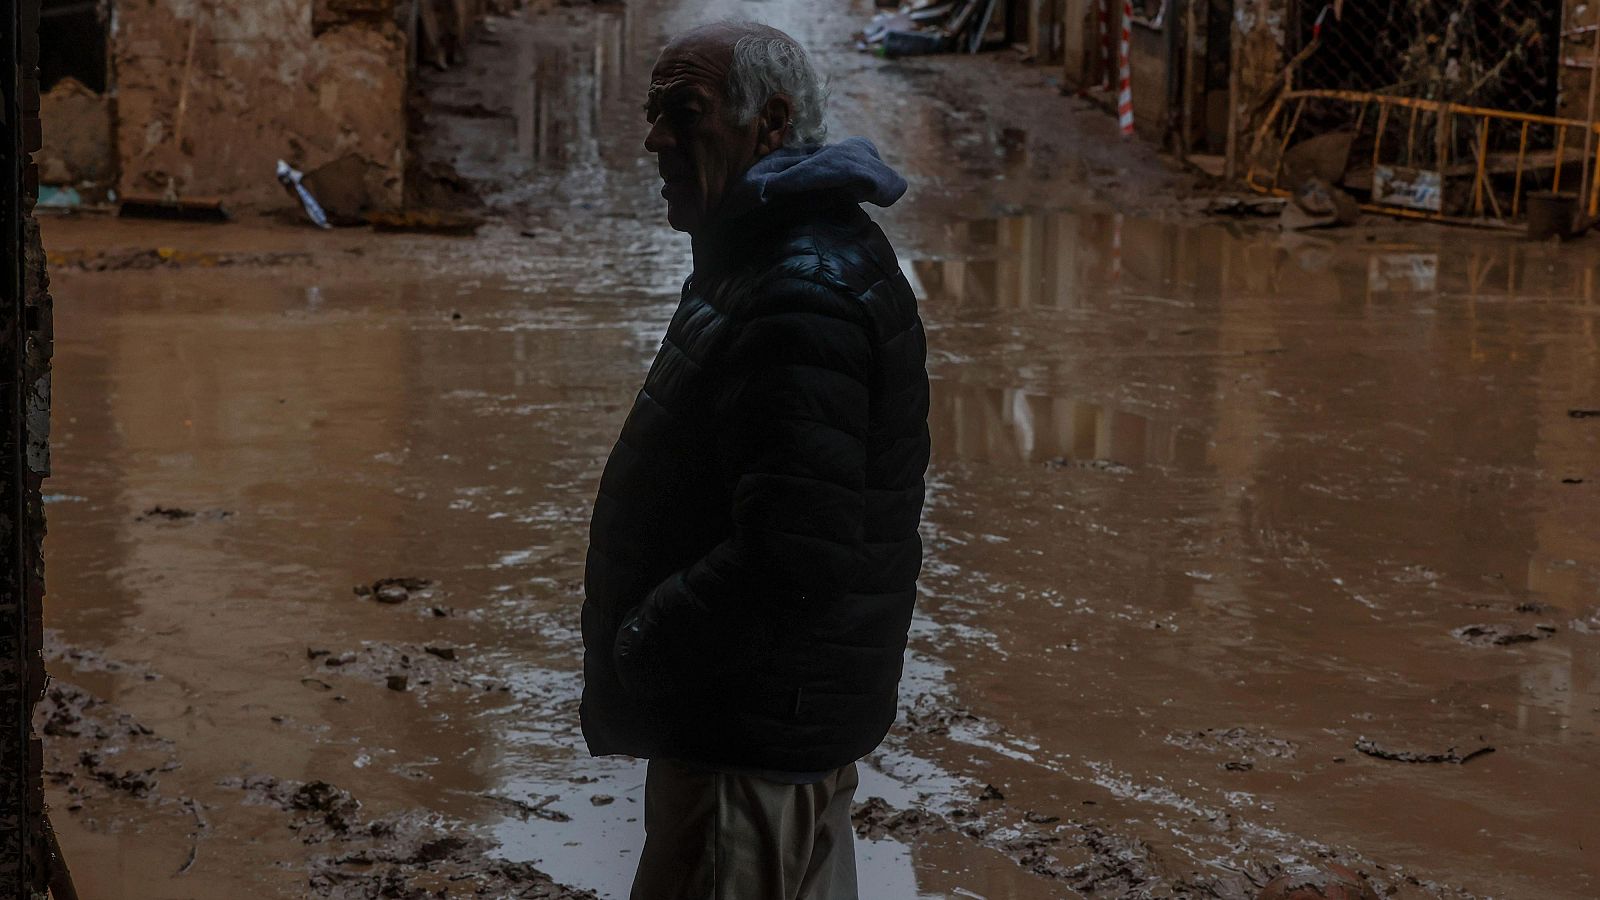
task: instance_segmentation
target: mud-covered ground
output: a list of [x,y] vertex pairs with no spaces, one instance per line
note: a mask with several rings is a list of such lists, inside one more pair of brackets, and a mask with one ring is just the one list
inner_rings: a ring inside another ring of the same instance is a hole
[[658,341],[687,268],[687,242],[665,227],[642,137],[641,87],[661,35],[713,15],[759,16],[806,39],[833,80],[835,135],[871,135],[914,187],[883,219],[925,304],[935,390],[925,572],[897,727],[864,767],[857,818],[864,898],[1247,897],[1280,870],[1342,862],[1392,898],[1600,896],[1600,716],[1600,251],[1476,233],[1386,226],[1340,235],[1296,235],[1194,215],[1204,190],[1010,53],[886,62],[854,53],[848,38],[867,4],[633,2],[494,21],[468,65],[433,77],[418,149],[440,203],[479,193],[488,223],[473,239],[312,230],[269,219],[222,226],[137,224],[90,217],[47,221],[58,333],[48,559],[51,690],[42,710],[49,804],[83,897],[623,897],[642,836],[640,764],[586,757],[577,726],[580,576],[589,506],[601,464]]

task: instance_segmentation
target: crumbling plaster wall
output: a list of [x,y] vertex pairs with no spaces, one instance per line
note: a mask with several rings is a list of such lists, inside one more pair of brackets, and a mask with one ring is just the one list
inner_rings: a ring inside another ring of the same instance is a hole
[[325,0],[118,0],[111,35],[117,109],[117,140],[121,193],[159,194],[171,189],[184,196],[218,196],[240,206],[277,206],[289,202],[274,177],[275,160],[282,158],[301,168],[314,168],[351,152],[373,163],[367,191],[378,207],[397,207],[402,199],[406,127],[407,54],[404,37],[395,23],[394,0],[342,4]]

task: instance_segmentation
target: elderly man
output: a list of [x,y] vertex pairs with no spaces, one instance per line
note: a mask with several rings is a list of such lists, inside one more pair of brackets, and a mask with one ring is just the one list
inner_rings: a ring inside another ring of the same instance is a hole
[[657,158],[669,224],[692,238],[693,269],[659,351],[608,461],[595,502],[585,580],[583,728],[591,753],[646,757],[645,843],[633,889],[633,900],[840,900],[857,897],[850,813],[856,762],[878,744],[892,723],[921,557],[918,529],[929,449],[924,336],[913,295],[886,239],[859,204],[891,205],[907,187],[864,139],[824,145],[823,91],[805,51],[790,36],[765,26],[725,23],[696,29],[668,43],[655,66],[644,112],[650,127],[644,147]]

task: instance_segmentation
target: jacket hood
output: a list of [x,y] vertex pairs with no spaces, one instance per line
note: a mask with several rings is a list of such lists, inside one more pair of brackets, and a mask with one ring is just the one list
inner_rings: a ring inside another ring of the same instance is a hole
[[760,160],[730,189],[719,218],[730,221],[754,210],[777,202],[800,201],[821,206],[847,202],[866,203],[888,208],[906,192],[907,182],[881,159],[875,145],[862,137],[852,137],[835,144],[780,148]]

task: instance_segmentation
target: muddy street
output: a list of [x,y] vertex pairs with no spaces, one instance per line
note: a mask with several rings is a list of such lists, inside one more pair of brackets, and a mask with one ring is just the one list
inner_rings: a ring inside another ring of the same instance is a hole
[[718,15],[761,18],[805,41],[831,82],[831,135],[867,135],[912,185],[906,199],[881,215],[929,327],[933,454],[923,532],[927,553],[895,729],[863,766],[855,818],[863,898],[1252,897],[1274,876],[1302,865],[1343,864],[1393,898],[1586,898],[1600,895],[1600,239],[1540,244],[1496,233],[1394,223],[1313,234],[1203,215],[1204,185],[1145,145],[1121,142],[1112,118],[1006,54],[883,60],[854,50],[852,34],[874,9],[860,0],[824,17],[801,2],[630,0],[626,5],[562,6],[489,19],[467,63],[430,74],[418,155],[486,221],[473,237],[313,230],[298,222],[140,223],[86,215],[43,221],[57,308],[45,622],[52,685],[40,710],[48,805],[82,896],[132,898],[459,896],[625,898],[643,838],[643,764],[588,756],[579,729],[581,580],[595,483],[690,271],[688,240],[667,227],[638,107],[664,36]]

